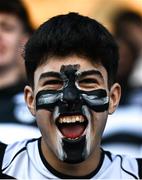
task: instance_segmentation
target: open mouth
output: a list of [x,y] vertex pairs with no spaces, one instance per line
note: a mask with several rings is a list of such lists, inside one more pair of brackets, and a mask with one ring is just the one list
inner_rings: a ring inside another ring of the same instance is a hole
[[70,139],[77,139],[84,135],[84,133],[86,129],[88,124],[88,120],[82,115],[67,115],[63,116],[63,115],[58,118],[57,117],[56,124],[56,125],[59,130],[64,137]]

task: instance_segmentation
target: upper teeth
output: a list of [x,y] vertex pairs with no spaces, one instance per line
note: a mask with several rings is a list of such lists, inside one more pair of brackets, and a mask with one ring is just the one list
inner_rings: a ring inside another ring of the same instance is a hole
[[60,117],[59,119],[59,123],[71,123],[80,122],[84,122],[85,120],[83,116],[82,115],[78,115],[78,116],[73,115],[73,116]]

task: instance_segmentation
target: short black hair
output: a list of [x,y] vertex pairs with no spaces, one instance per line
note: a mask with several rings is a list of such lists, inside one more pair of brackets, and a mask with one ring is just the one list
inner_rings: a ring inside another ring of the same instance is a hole
[[78,13],[72,13],[74,12],[64,15],[60,15],[53,17],[41,25],[34,33],[27,43],[25,47],[25,52],[24,56],[25,60],[25,65],[27,74],[27,78],[31,86],[34,86],[34,73],[38,66],[45,63],[48,57],[52,56],[59,57],[66,57],[72,55],[76,55],[85,57],[89,59],[94,63],[101,62],[106,69],[107,70],[109,83],[113,83],[115,80],[118,64],[118,48],[116,43],[114,39],[107,29],[98,22],[97,21],[86,16],[79,15]]
[[19,17],[19,19],[23,25],[24,31],[30,35],[33,33],[34,29],[30,20],[30,18],[27,10],[25,6],[22,2],[22,0],[0,0],[0,13],[4,13],[11,14],[15,15],[18,19]]

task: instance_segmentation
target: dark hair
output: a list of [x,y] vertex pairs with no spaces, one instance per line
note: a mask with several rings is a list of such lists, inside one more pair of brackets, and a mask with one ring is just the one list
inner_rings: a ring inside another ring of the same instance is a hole
[[70,14],[56,16],[50,19],[40,26],[34,33],[27,43],[25,47],[25,54],[24,54],[26,70],[27,74],[27,78],[31,86],[35,85],[34,84],[34,73],[37,67],[46,62],[48,57],[53,56],[62,57],[66,57],[73,54],[85,57],[89,59],[93,62],[101,62],[108,72],[109,82],[110,83],[114,82],[115,80],[118,64],[118,48],[116,43],[114,39],[110,33],[99,23],[95,20],[85,16],[80,15],[76,13],[68,13]]
[[140,27],[142,27],[142,16],[138,13],[134,11],[130,10],[124,10],[120,12],[119,12],[114,19],[114,33],[116,37],[121,37],[125,39],[126,33],[127,33],[126,28],[129,22],[129,24],[134,24]]
[[22,22],[23,26],[25,32],[31,34],[33,33],[34,29],[31,24],[30,20],[29,15],[26,8],[22,2],[22,0],[0,0],[0,13],[5,13],[12,14],[19,18],[20,21]]

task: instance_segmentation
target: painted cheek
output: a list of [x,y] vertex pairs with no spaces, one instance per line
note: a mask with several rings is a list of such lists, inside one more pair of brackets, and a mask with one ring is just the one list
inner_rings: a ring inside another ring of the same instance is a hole
[[46,131],[46,129],[49,129],[47,128],[51,129],[53,123],[51,117],[52,117],[51,113],[46,110],[38,110],[36,113],[36,117],[38,126],[43,130]]

